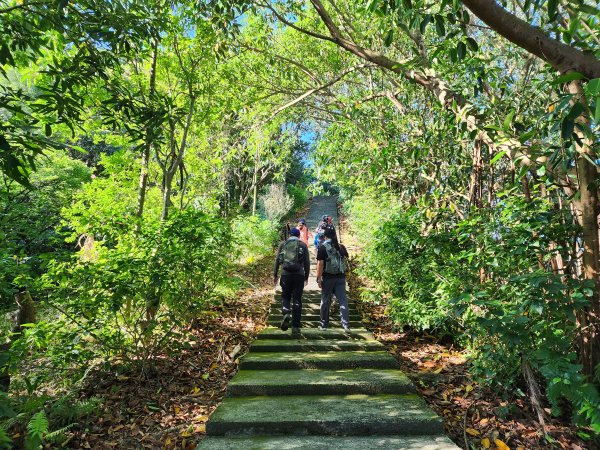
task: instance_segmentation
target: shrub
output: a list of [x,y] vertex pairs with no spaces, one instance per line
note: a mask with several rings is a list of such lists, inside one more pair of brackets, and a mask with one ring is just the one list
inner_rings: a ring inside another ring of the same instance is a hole
[[259,200],[260,209],[263,216],[273,223],[277,223],[290,212],[293,206],[293,199],[286,193],[284,185],[280,184],[270,184],[267,188],[264,194],[260,195]]
[[108,357],[118,354],[130,358],[149,358],[162,351],[166,342],[172,337],[176,337],[176,330],[190,321],[198,311],[215,299],[214,291],[218,284],[227,274],[229,255],[231,251],[231,229],[222,219],[189,209],[174,212],[164,224],[147,224],[139,235],[129,234],[121,236],[113,246],[104,245],[102,241],[96,242],[92,254],[83,255],[84,249],[78,255],[53,263],[45,281],[49,291],[49,304],[63,314],[67,322],[81,333],[91,336],[90,344],[100,353]]
[[59,237],[60,219],[60,210],[71,203],[74,196],[90,178],[91,173],[82,162],[73,160],[60,151],[48,152],[47,158],[41,158],[38,170],[31,174],[30,179],[33,189],[28,189],[2,175],[2,189],[0,189],[0,240],[2,244],[0,250],[0,309],[14,304],[13,295],[21,288],[31,289],[35,278],[43,273],[45,261],[51,257],[55,251],[63,249],[64,241]]
[[278,235],[276,225],[269,221],[256,216],[239,216],[233,222],[233,236],[235,248],[235,253],[241,261],[249,263],[261,257],[271,254],[278,239]]
[[[513,392],[523,379],[527,379],[530,386],[535,381],[525,375],[531,371],[545,383],[547,397],[555,414],[564,398],[570,402],[577,422],[600,432],[600,399],[596,388],[584,379],[576,357],[575,344],[577,332],[576,314],[588,303],[588,298],[593,292],[590,286],[567,273],[553,271],[554,258],[559,256],[566,261],[570,260],[570,243],[574,242],[578,234],[569,211],[556,210],[549,202],[542,200],[528,201],[511,193],[499,197],[493,208],[475,210],[464,220],[457,222],[446,208],[431,208],[424,204],[399,210],[375,230],[373,242],[366,247],[363,269],[376,283],[376,293],[388,299],[388,311],[394,321],[420,329],[435,328],[460,332],[471,353],[471,369],[480,382]],[[366,214],[371,207],[352,203],[356,216],[351,219],[354,226],[358,225],[364,240],[368,239]]]
[[292,184],[287,184],[287,193],[293,200],[291,211],[297,211],[305,206],[308,198],[308,193],[303,189]]

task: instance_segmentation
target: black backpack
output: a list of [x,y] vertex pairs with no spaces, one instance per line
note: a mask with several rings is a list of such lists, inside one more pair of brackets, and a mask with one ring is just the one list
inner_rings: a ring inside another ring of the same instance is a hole
[[304,251],[300,244],[300,239],[288,239],[284,244],[281,252],[279,256],[280,262],[284,270],[291,273],[298,272],[302,269],[303,265],[302,266],[303,261]]

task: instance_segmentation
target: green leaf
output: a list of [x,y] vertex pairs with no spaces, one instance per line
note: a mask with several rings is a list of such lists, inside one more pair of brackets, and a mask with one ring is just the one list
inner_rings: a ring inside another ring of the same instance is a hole
[[600,78],[596,78],[587,82],[585,88],[587,94],[593,96],[599,93],[600,93]]
[[394,36],[393,29],[390,29],[387,33],[384,39],[384,45],[387,47],[389,47],[393,41]]
[[521,143],[525,143],[528,140],[535,135],[535,130],[531,130],[519,136],[519,140]]
[[561,136],[563,140],[569,140],[571,137],[573,133],[574,129],[574,122],[571,118],[570,120],[568,117],[562,121],[561,126]]
[[431,19],[431,15],[427,14],[420,24],[420,31],[423,35],[425,33],[427,25],[430,23]]
[[466,43],[470,50],[474,52],[476,52],[478,49],[478,45],[476,41],[473,38],[469,37],[466,39]]
[[596,101],[595,109],[594,120],[597,124],[598,123],[600,122],[600,99],[599,97]]
[[490,165],[493,165],[501,159],[506,153],[507,152],[503,150],[496,154],[490,161]]
[[553,85],[557,85],[566,83],[571,81],[583,79],[584,75],[578,72],[570,72],[568,73],[560,76],[554,80],[551,84]]
[[435,19],[436,31],[438,35],[438,36],[443,37],[445,36],[446,32],[444,24],[444,20],[442,16],[438,14],[439,15],[435,15]]
[[369,4],[368,2],[366,9],[368,9],[366,10],[372,13],[376,11],[377,10],[379,6],[380,0],[370,0]]
[[573,106],[567,116],[569,119],[573,119],[573,120],[579,117],[580,117],[584,110],[584,106],[579,102],[578,102],[573,105]]
[[547,6],[549,19],[550,21],[554,21],[556,19],[558,11],[558,0],[548,0]]
[[515,111],[511,111],[507,116],[504,121],[503,124],[503,130],[505,131],[509,131],[510,129],[510,125],[512,124],[515,113]]
[[464,42],[459,42],[457,45],[457,54],[460,60],[462,60],[465,58],[466,54],[466,46]]

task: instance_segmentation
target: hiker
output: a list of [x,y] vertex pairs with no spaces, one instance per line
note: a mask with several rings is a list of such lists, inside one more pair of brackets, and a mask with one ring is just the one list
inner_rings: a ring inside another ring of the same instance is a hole
[[280,282],[282,289],[282,311],[283,317],[280,328],[285,331],[289,328],[290,318],[292,323],[292,333],[299,333],[301,318],[303,288],[307,285],[310,268],[310,263],[308,249],[307,245],[299,239],[300,232],[297,228],[293,228],[290,232],[290,237],[279,245],[274,266],[274,285],[277,286],[279,267],[282,267]]
[[314,245],[315,249],[315,253],[317,253],[320,245],[324,240],[324,231],[328,223],[328,217],[327,215],[323,215],[321,220],[315,229]]
[[319,329],[327,329],[329,324],[330,304],[332,297],[334,293],[340,305],[340,310],[341,324],[346,332],[350,331],[349,322],[348,301],[346,295],[346,280],[345,273],[347,269],[347,260],[349,256],[345,247],[339,243],[334,229],[326,228],[324,232],[325,241],[318,247],[316,273],[318,286],[321,288],[320,323]]
[[325,228],[330,228],[334,230],[335,230],[335,228],[333,224],[333,220],[331,215],[328,215],[327,218],[327,225],[326,223]]
[[313,240],[313,236],[306,224],[306,219],[303,218],[299,219],[298,224],[296,228],[300,231],[300,238],[308,247],[309,239]]

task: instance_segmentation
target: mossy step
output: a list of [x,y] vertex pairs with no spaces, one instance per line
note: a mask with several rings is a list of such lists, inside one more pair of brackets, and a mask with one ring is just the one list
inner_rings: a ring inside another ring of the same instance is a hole
[[240,363],[240,369],[251,370],[307,369],[331,369],[336,370],[354,368],[364,368],[385,369],[398,368],[398,362],[385,351],[350,351],[340,352],[332,351],[319,353],[313,352],[277,353],[269,352],[250,352],[243,357]]
[[[303,328],[317,328],[320,324],[319,319],[315,319],[311,321],[303,319],[301,320],[301,324]],[[340,328],[339,318],[330,318],[329,327]],[[348,325],[352,328],[364,327],[365,324],[361,321],[350,321]],[[271,319],[267,320],[267,324],[273,326],[278,327],[281,322],[281,318],[277,320]],[[291,320],[290,322],[290,329],[291,327]]]
[[206,426],[207,434],[212,436],[235,435],[283,435],[287,434],[310,435],[362,436],[377,435],[438,435],[443,433],[442,422],[420,397],[412,394],[400,395],[361,395],[327,396],[227,397],[213,413]]
[[299,336],[293,336],[290,331],[281,331],[278,327],[270,326],[261,331],[257,336],[257,339],[281,339],[286,340],[290,339],[325,340],[333,339],[352,340],[373,340],[373,335],[362,327],[352,329],[352,331],[348,333],[344,332],[340,327],[323,330],[319,330],[318,328],[301,328]]
[[[309,316],[314,316],[318,319],[320,316],[320,310],[317,308],[313,309],[309,309],[302,307],[302,317]],[[281,307],[276,309],[272,309],[269,313],[269,318],[276,318],[281,319],[283,314],[282,313]],[[351,320],[362,320],[362,315],[358,311],[353,309],[349,309],[349,315]],[[332,312],[330,310],[330,317],[339,317],[339,309]]]
[[217,437],[209,436],[202,440],[197,448],[197,450],[299,450],[313,450],[317,449],[340,450],[362,450],[367,449],[390,450],[459,450],[460,448],[445,436],[360,436],[344,437],[287,435],[289,436],[279,436]]
[[342,351],[353,350],[376,351],[385,349],[384,345],[375,340],[314,340],[296,339],[288,340],[272,339],[270,340],[264,339],[254,341],[251,347],[251,351],[266,352],[275,352],[322,351]]
[[[302,319],[311,320],[319,320],[321,317],[319,310],[311,309],[306,309],[302,308]],[[271,310],[271,312],[269,315],[269,319],[275,319],[279,320],[283,317],[283,313],[281,311],[281,307],[275,310]],[[362,316],[356,311],[348,311],[350,320],[362,320]],[[330,313],[328,317],[337,317],[341,316],[339,310],[336,310],[334,314]]]
[[405,374],[398,370],[392,369],[363,369],[321,370],[311,369],[307,370],[240,370],[228,385],[228,396],[252,396],[267,395],[271,396],[294,395],[333,395],[356,394],[406,394],[415,392],[415,387]]

